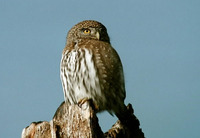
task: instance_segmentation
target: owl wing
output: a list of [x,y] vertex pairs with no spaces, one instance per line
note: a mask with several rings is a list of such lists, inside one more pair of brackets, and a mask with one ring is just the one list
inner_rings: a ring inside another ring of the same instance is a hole
[[123,69],[122,64],[120,58],[118,54],[115,50],[109,43],[101,41],[91,41],[86,44],[88,49],[89,48],[92,49],[93,54],[93,58],[95,62],[95,64],[97,68],[99,78],[102,85],[101,87],[105,92],[106,97],[110,97],[117,98],[116,100],[119,101],[124,102],[125,96],[126,96],[125,91],[125,87]]

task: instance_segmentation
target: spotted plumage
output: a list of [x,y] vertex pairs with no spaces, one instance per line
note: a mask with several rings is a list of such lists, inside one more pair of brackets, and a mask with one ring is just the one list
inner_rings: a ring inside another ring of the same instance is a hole
[[104,25],[96,21],[88,20],[79,23],[73,27],[71,29],[68,33],[67,38],[67,42],[62,54],[61,65],[61,79],[65,98],[65,102],[69,104],[78,104],[81,100],[86,99],[91,99],[96,107],[98,107],[97,111],[99,112],[105,110],[111,113],[115,113],[117,116],[125,107],[124,103],[125,95],[125,91],[123,71],[122,65],[119,57],[116,51],[112,48],[108,34],[106,29]]

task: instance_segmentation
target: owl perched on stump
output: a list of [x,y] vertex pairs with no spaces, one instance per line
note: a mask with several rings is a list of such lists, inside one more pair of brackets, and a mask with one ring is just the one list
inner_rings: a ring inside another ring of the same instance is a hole
[[116,114],[118,118],[122,117],[121,115],[126,109],[124,104],[125,94],[125,89],[123,69],[121,61],[119,56],[115,50],[111,45],[107,30],[105,26],[99,22],[92,20],[87,20],[79,23],[72,27],[68,32],[66,45],[63,51],[62,56],[60,68],[60,73],[64,94],[65,102],[68,104],[75,104],[82,105],[86,100],[91,100],[95,108],[95,112],[100,112],[106,110],[110,113]]

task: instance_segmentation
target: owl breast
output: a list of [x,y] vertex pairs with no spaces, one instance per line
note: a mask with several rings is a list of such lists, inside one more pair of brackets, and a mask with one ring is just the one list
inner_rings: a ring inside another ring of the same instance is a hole
[[90,49],[82,48],[78,48],[76,49],[68,50],[67,49],[63,55],[61,62],[61,78],[65,97],[65,101],[71,104],[77,104],[81,99],[85,98],[92,99],[95,104],[103,106],[105,102],[105,97],[103,93],[101,91],[101,86],[100,81],[98,75],[97,68],[95,67],[95,63],[93,58],[94,56],[91,50]]

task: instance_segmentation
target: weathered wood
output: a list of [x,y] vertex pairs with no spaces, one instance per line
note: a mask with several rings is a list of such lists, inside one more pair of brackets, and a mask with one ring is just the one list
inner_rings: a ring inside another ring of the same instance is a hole
[[81,108],[77,105],[67,105],[63,102],[59,107],[56,112],[53,118],[50,122],[42,121],[44,122],[35,122],[31,123],[31,125],[23,129],[21,138],[66,138],[70,137],[75,138],[79,137],[84,138],[82,137],[93,138],[104,138],[102,137],[111,138],[119,138],[123,137],[138,138],[144,138],[144,135],[142,131],[139,127],[139,120],[134,116],[132,106],[129,104],[127,107],[128,111],[127,113],[129,117],[125,120],[120,121],[118,120],[112,127],[109,131],[104,134],[103,133],[99,125],[98,120],[96,114],[92,108],[91,103],[88,101],[83,104]]
[[139,120],[137,118],[133,113],[134,113],[133,109],[131,104],[128,104],[127,109],[127,115],[125,116],[128,116],[126,120],[121,120],[123,121],[118,120],[112,127],[109,131],[105,133],[105,136],[111,138],[144,138],[144,134],[140,128],[139,126],[140,126]]
[[41,122],[35,122],[31,123],[31,125],[23,129],[21,137],[24,138],[50,138],[52,137],[51,132],[51,128],[49,122],[43,121],[44,122],[39,121]]
[[94,112],[91,107],[89,101],[88,101],[84,103],[81,108],[79,106],[75,105],[68,106],[63,102],[59,108],[57,110],[53,118],[53,127],[57,138],[75,137],[75,138],[79,137],[98,138],[96,137],[100,138],[103,137],[103,134],[100,127],[99,128],[98,120],[95,113]]

